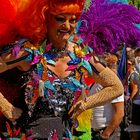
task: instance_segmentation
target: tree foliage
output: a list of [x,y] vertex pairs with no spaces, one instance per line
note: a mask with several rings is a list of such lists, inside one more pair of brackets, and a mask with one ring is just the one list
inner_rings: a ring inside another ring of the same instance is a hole
[[130,4],[131,4],[135,5],[140,11],[140,0],[128,0]]

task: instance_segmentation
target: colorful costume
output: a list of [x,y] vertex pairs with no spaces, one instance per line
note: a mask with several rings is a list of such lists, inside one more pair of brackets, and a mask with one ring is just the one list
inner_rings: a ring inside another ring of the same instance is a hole
[[[82,96],[84,101],[85,94],[89,92],[91,86],[94,81],[92,77],[88,80],[88,85],[86,85],[86,79],[90,75],[92,75],[92,69],[88,60],[91,58],[92,50],[87,47],[86,46],[82,49],[77,46],[73,46],[75,49],[75,53],[67,52],[72,59],[68,62],[68,70],[72,72],[68,77],[61,79],[54,73],[46,67],[46,63],[55,64],[54,58],[56,58],[50,46],[46,46],[51,49],[46,50],[42,49],[45,47],[43,45],[39,48],[43,51],[29,49],[31,44],[25,40],[21,40],[18,42],[25,42],[18,47],[25,47],[28,52],[29,50],[30,54],[26,59],[27,61],[31,61],[34,55],[34,60],[32,61],[33,67],[37,64],[37,67],[30,71],[25,76],[22,73],[21,76],[25,83],[23,83],[22,88],[24,87],[25,95],[25,101],[28,108],[23,114],[23,115],[17,122],[17,126],[27,132],[32,130],[32,134],[30,134],[30,137],[35,138],[46,138],[53,137],[57,134],[60,140],[62,136],[71,139],[72,137],[70,131],[70,127],[71,122],[68,116],[68,112],[72,104],[76,103],[79,99],[80,101]],[[77,125],[73,133],[75,139],[91,139],[91,134],[90,130],[91,126],[91,110],[84,111],[78,118],[78,122],[74,125]],[[121,86],[120,81],[115,81],[114,78],[115,75],[108,69],[106,69],[98,75],[101,75],[94,78],[103,85],[103,82],[105,82],[105,87],[103,91],[108,95],[108,90],[110,91],[112,89],[111,95],[113,99],[115,93],[116,95],[116,91],[120,94],[123,90]],[[88,107],[92,105],[92,106],[96,105],[97,98],[102,104],[102,100],[108,100],[108,96],[101,97],[97,95],[94,99],[90,98],[87,98]],[[104,79],[108,73],[108,71],[110,76],[112,73],[113,80]],[[114,85],[114,87],[110,87],[110,85]],[[85,106],[82,107],[85,108]]]
[[[80,74],[77,68],[72,68],[74,63],[73,60],[76,59],[75,64],[79,65],[82,60],[75,55],[74,53],[68,52],[72,59],[69,63],[68,70],[72,70],[71,74],[68,77],[61,79],[54,73],[50,70],[46,69],[45,64],[48,63],[55,64],[55,61],[52,60],[55,59],[55,55],[52,53],[51,49],[46,52],[45,49],[43,53],[36,50],[27,49],[31,44],[24,40],[20,40],[20,42],[25,42],[19,47],[25,47],[30,53],[30,55],[25,59],[30,62],[34,55],[38,55],[42,56],[42,59],[39,58],[39,63],[35,57],[33,63],[32,61],[33,67],[37,62],[37,67],[25,73],[21,72],[19,76],[17,75],[19,81],[18,85],[24,92],[25,99],[22,105],[20,99],[20,106],[24,111],[23,115],[17,122],[17,126],[26,132],[32,129],[32,133],[30,137],[35,138],[46,138],[53,137],[56,132],[58,136],[61,140],[62,135],[65,135],[62,137],[69,137],[71,140],[70,126],[71,122],[68,116],[68,112],[72,104],[72,102],[75,103],[81,95],[81,91],[84,94],[89,91],[90,87],[95,80],[90,79],[91,82],[88,81],[88,85],[85,84],[85,80],[88,75],[83,75],[81,70]],[[90,127],[91,113],[91,109],[80,115],[84,117],[85,115],[89,118],[84,121],[79,116],[78,120],[79,120],[77,131],[76,129],[74,133],[77,137],[90,138],[91,136]],[[8,81],[15,81],[12,79],[6,79],[3,75],[10,77],[8,73],[14,74],[14,70],[10,70],[0,76]],[[4,91],[1,87],[1,91],[6,97],[5,93],[9,93],[9,90]],[[85,55],[89,53],[88,48],[84,48]],[[18,96],[22,95],[20,89]],[[85,92],[80,90],[85,89]],[[78,80],[83,79],[81,82]],[[1,101],[5,102],[5,99]],[[41,49],[43,50],[44,45]],[[7,87],[8,89],[8,84]]]

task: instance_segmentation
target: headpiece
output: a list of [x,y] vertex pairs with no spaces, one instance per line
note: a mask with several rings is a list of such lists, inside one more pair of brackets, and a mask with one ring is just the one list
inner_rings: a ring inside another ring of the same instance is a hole
[[90,8],[91,9],[81,15],[81,25],[79,29],[79,33],[81,36],[85,44],[88,44],[92,49],[93,47],[94,52],[98,54],[102,53],[106,51],[108,52],[112,52],[116,50],[120,45],[122,43],[126,43],[126,45],[136,46],[136,45],[140,44],[140,29],[135,25],[140,23],[140,12],[132,5],[124,4],[120,2],[116,3],[113,3],[113,0],[93,0],[92,4]]

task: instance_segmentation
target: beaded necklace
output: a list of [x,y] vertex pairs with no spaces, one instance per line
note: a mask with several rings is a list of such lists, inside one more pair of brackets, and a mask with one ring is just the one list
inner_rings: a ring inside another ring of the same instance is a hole
[[55,61],[56,61],[60,58],[62,58],[66,56],[67,56],[70,51],[68,49],[68,41],[65,46],[65,47],[62,48],[64,49],[58,49],[51,46],[49,50],[45,53],[47,53],[47,56],[49,56],[49,58]]

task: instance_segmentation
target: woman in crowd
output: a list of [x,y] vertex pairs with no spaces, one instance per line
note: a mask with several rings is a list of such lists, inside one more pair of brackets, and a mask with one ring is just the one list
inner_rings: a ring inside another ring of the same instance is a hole
[[131,122],[127,129],[128,132],[130,132],[130,136],[132,140],[134,139],[135,140],[139,140],[140,138],[140,122],[138,118],[139,118],[138,115],[140,111],[140,97],[139,93],[140,85],[140,76],[138,72],[136,71],[135,66],[135,58],[133,50],[132,52],[129,52],[127,57],[128,73],[128,86],[127,99],[126,97],[127,101],[125,102],[131,102],[131,106],[129,106],[132,110],[131,109],[130,114],[128,114],[129,119]]
[[135,65],[136,69],[140,74],[140,47],[138,47],[134,50],[135,60]]

